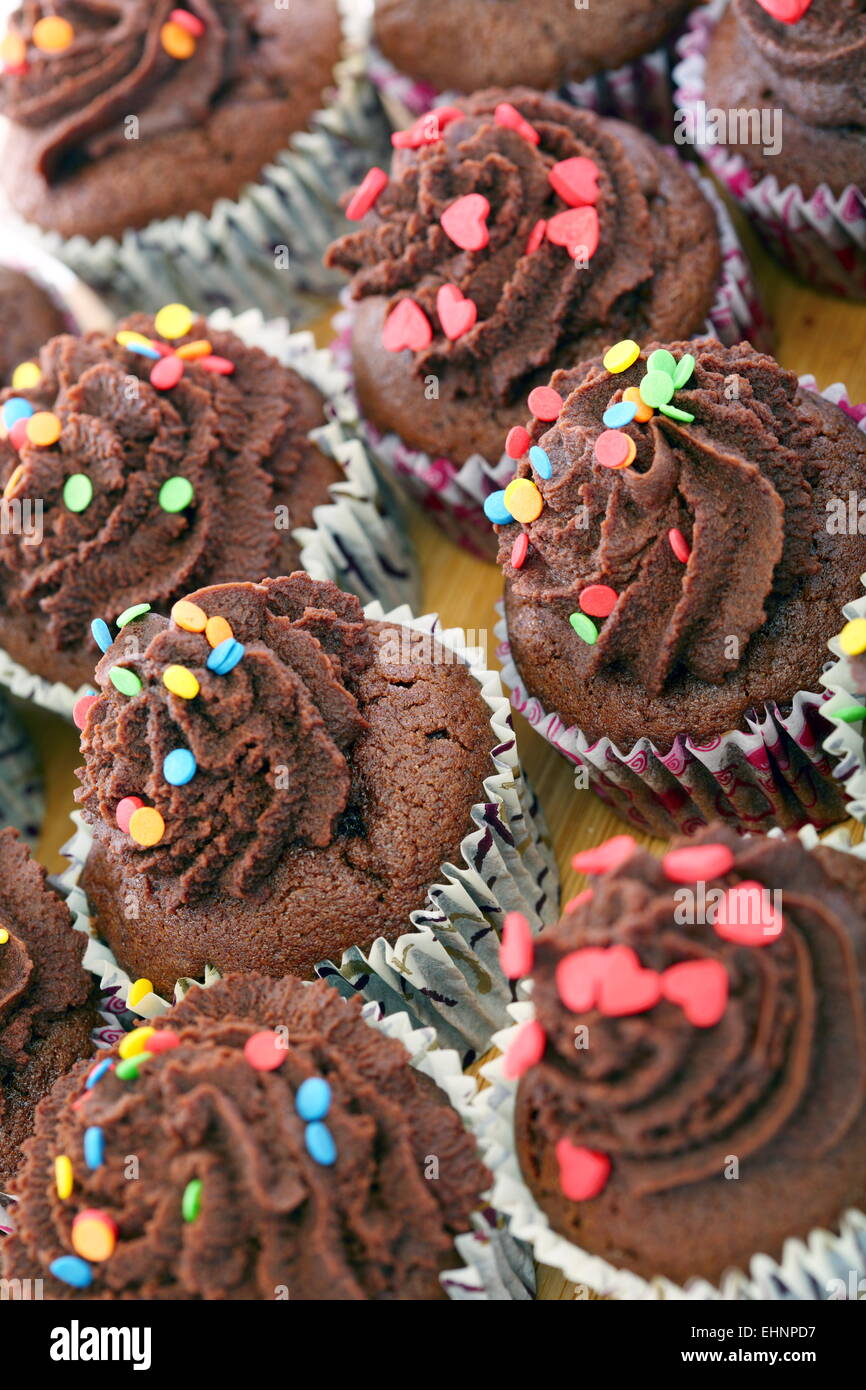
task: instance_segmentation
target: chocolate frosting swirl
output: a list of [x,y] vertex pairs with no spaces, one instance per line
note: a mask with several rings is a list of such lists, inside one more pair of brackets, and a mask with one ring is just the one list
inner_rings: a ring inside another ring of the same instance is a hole
[[[188,598],[210,617],[224,617],[244,650],[242,660],[225,676],[206,669],[211,646],[203,633],[183,630],[174,622],[151,614],[123,629],[96,669],[102,694],[89,711],[82,741],[85,761],[77,794],[89,819],[116,828],[116,806],[124,797],[137,796],[162,815],[166,830],[157,845],[146,849],[119,829],[113,830],[118,855],[151,885],[168,907],[219,892],[239,900],[260,890],[289,846],[327,846],[349,798],[351,775],[348,759],[352,743],[366,726],[352,687],[374,659],[373,647],[359,602],[329,582],[319,583],[300,573],[260,584],[230,584],[199,590]],[[162,774],[165,757],[179,747],[191,751],[198,767],[191,781],[171,786]],[[195,675],[201,691],[191,700],[169,692],[162,679],[170,666],[182,666]],[[113,687],[109,674],[117,665],[133,670],[143,683],[140,693],[129,699]]]
[[[16,1187],[20,1214],[9,1245],[7,1269],[25,1268],[45,1273],[47,1296],[60,1298],[377,1300],[434,1298],[438,1270],[451,1249],[452,1233],[465,1229],[488,1177],[456,1115],[436,1090],[412,1073],[403,1045],[385,1038],[361,1019],[359,1002],[341,1000],[328,985],[236,975],[192,993],[155,1026],[176,1033],[179,1045],[146,1061],[133,1083],[107,1073],[74,1110],[70,1104],[87,1071],[79,1068],[42,1109],[27,1168]],[[116,1252],[94,1270],[94,1284],[81,1294],[48,1275],[49,1262],[69,1250],[69,1210],[49,1198],[47,1177],[57,1153],[79,1154],[87,1126],[102,1128],[106,1160],[98,1171],[76,1170],[75,1210],[94,1207],[107,1213],[119,1227]],[[322,1167],[306,1151],[304,1122],[295,1111],[299,1085],[313,1076],[327,1080],[332,1094],[326,1122],[336,1147],[336,1162]],[[277,1070],[254,1070],[244,1056],[244,1044],[254,1033],[283,1029],[289,1045]],[[196,1178],[202,1183],[200,1211],[193,1223],[182,1219],[183,1191]],[[124,1175],[124,1155],[139,1156],[139,1180],[130,1183]],[[439,1160],[438,1179],[426,1180],[431,1154]]]
[[[159,34],[175,7],[174,0],[56,0],[49,5],[39,0],[27,0],[11,19],[10,30],[28,41],[26,72],[5,75],[0,83],[0,110],[16,124],[40,131],[35,163],[43,176],[52,181],[84,160],[96,159],[125,145],[124,118],[133,112],[139,121],[139,140],[196,127],[224,102],[251,103],[290,95],[291,60],[297,32],[270,0],[195,0],[189,7],[205,27],[192,56],[182,61],[168,55]],[[48,14],[67,18],[75,29],[72,43],[63,52],[42,52],[29,42],[35,23]]]
[[[823,473],[832,433],[820,409],[792,375],[747,344],[727,349],[711,338],[671,344],[675,359],[692,353],[696,364],[691,380],[675,393],[674,406],[694,416],[694,423],[681,423],[657,412],[648,423],[625,426],[637,449],[633,466],[617,470],[599,465],[594,452],[608,406],[642,381],[653,344],[624,373],[610,374],[598,360],[553,376],[552,385],[565,401],[558,420],[550,426],[535,421],[531,435],[552,461],[552,477],[545,482],[525,460],[516,471],[535,482],[545,501],[539,518],[525,526],[531,545],[526,565],[515,571],[509,562],[518,524],[500,528],[500,560],[515,598],[577,612],[580,592],[592,584],[608,585],[619,597],[588,656],[589,672],[629,671],[654,695],[683,671],[717,685],[743,661],[749,641],[784,597],[820,569],[814,541],[822,519],[812,494]],[[668,535],[676,527],[692,549],[687,565],[673,552]]]
[[799,21],[792,25],[775,19],[755,0],[732,0],[731,16],[741,27],[740,55],[768,94],[768,105],[779,104],[808,124],[825,127],[846,126],[866,126],[866,0],[814,0]]
[[[544,1059],[520,1085],[531,1085],[536,1127],[554,1142],[562,1137],[609,1155],[619,1194],[654,1195],[722,1174],[727,1156],[736,1154],[741,1164],[788,1155],[799,1160],[830,1156],[861,1116],[866,1102],[866,918],[862,909],[866,872],[863,862],[829,849],[807,852],[796,840],[746,839],[716,824],[689,840],[688,846],[725,843],[735,855],[731,872],[707,885],[707,892],[747,881],[782,892],[783,933],[769,945],[747,946],[724,940],[710,924],[685,925],[674,887],[654,857],[639,849],[619,868],[594,882],[591,900],[578,905],[537,945],[533,998],[548,1041]],[[659,971],[689,961],[719,961],[727,973],[729,994],[722,1020],[710,1027],[693,1027],[681,1006],[664,1000],[648,1011],[624,1017],[606,1017],[594,1010],[579,1017],[567,1010],[557,994],[556,967],[574,949],[631,946],[643,967]],[[592,1045],[584,1049],[575,1047],[575,1023],[588,1026]]]
[[[0,535],[0,595],[10,618],[39,614],[41,639],[53,652],[71,651],[85,643],[97,658],[88,627],[108,600],[120,611],[143,599],[166,606],[192,588],[245,574],[258,576],[273,572],[286,531],[278,529],[275,504],[287,502],[297,471],[321,458],[308,434],[322,420],[320,396],[302,378],[259,349],[248,347],[232,333],[215,332],[201,319],[174,346],[206,338],[215,353],[235,363],[232,375],[218,375],[192,360],[186,363],[183,377],[171,390],[156,390],[148,379],[155,362],[118,344],[113,335],[61,336],[50,340],[39,356],[42,378],[37,388],[2,393],[25,397],[37,411],[53,411],[63,426],[58,442],[49,447],[0,441],[0,481],[5,484],[21,465],[10,497],[42,500],[44,536],[37,546],[26,533]],[[192,503],[181,512],[166,512],[159,502],[162,485],[172,477],[185,477],[195,490]],[[93,486],[93,499],[84,511],[71,512],[64,502],[64,485],[72,474],[84,474]],[[119,326],[157,339],[153,319],[135,314]]]
[[[701,328],[711,307],[720,261],[714,213],[673,156],[635,129],[523,89],[483,92],[461,101],[462,116],[446,126],[441,139],[417,149],[396,150],[390,180],[364,226],[337,242],[328,253],[327,263],[353,273],[352,297],[386,296],[393,305],[409,295],[422,307],[435,331],[430,347],[415,353],[415,376],[444,373],[451,393],[500,404],[515,400],[528,377],[561,361],[565,350],[579,343],[589,351],[571,352],[569,360],[598,351],[600,326],[610,342],[627,334],[681,336]],[[592,159],[599,170],[597,211],[600,231],[598,247],[585,266],[577,268],[567,249],[544,239],[531,255],[526,248],[535,226],[568,209],[547,178],[552,165],[574,158]],[[462,251],[439,225],[442,214],[456,199],[480,193],[490,203],[489,244],[479,252]],[[476,325],[453,342],[443,335],[436,307],[437,291],[452,283],[478,307]],[[538,131],[538,145],[493,119],[498,104],[511,103]]]

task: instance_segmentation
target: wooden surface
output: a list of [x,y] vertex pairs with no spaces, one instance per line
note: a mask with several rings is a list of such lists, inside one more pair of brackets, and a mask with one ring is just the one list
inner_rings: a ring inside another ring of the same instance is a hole
[[[798,284],[748,241],[765,302],[776,325],[776,356],[784,366],[798,373],[813,373],[820,388],[844,380],[854,401],[866,401],[866,305],[852,305],[821,296]],[[573,790],[571,767],[519,718],[517,728],[521,757],[541,800],[555,844],[562,877],[564,900],[580,890],[583,880],[570,868],[571,857],[577,850],[595,845],[624,828],[621,821],[590,792]],[[446,624],[488,629],[491,664],[495,664],[494,605],[501,592],[501,578],[497,568],[469,556],[450,543],[432,523],[417,512],[411,526],[423,570],[425,611],[438,610]],[[47,814],[38,854],[52,872],[64,866],[59,851],[70,830],[68,815],[73,806],[74,770],[79,761],[77,732],[57,718],[28,708],[23,715],[40,750],[46,782]],[[540,1294],[544,1299],[572,1299],[574,1291],[553,1271],[542,1271]],[[328,339],[327,326],[321,324],[316,335],[323,344]]]

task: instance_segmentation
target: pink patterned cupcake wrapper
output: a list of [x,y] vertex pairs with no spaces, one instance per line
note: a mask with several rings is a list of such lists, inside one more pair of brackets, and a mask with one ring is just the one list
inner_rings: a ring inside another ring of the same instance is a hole
[[[406,492],[427,509],[450,538],[477,557],[495,559],[496,540],[482,507],[489,493],[504,487],[514,474],[514,462],[504,453],[494,462],[477,453],[462,464],[409,447],[395,433],[384,434],[361,417],[359,431],[376,459],[401,482]],[[731,346],[746,338],[759,347],[770,347],[772,334],[747,259],[727,210],[712,183],[688,167],[716,212],[723,258],[722,274],[714,302],[703,331]],[[342,301],[347,308],[333,319],[338,338],[330,345],[337,363],[352,377],[351,345],[352,313],[348,294],[344,291]]]
[[[851,185],[838,197],[824,184],[808,198],[797,185],[780,186],[775,176],[756,177],[740,155],[719,146],[697,143],[697,149],[727,191],[743,209],[776,257],[810,284],[844,297],[866,298],[866,190]],[[706,59],[714,30],[726,0],[714,0],[691,15],[685,33],[676,45],[680,58],[673,72],[677,110],[688,114],[699,130],[698,114],[705,99]]]

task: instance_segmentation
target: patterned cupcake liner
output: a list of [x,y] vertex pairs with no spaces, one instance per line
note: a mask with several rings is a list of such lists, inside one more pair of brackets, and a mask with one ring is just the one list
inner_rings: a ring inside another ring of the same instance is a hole
[[[773,174],[760,178],[749,169],[742,156],[717,145],[698,143],[696,148],[733,199],[738,203],[774,256],[808,284],[845,298],[866,298],[866,190],[851,185],[837,197],[823,184],[809,197],[795,184],[781,187]],[[686,32],[677,45],[679,60],[673,72],[676,109],[697,122],[700,111],[705,110],[706,64],[712,36],[727,0],[715,0],[691,14]]]
[[[388,472],[399,480],[405,491],[423,506],[455,542],[479,558],[495,559],[496,539],[482,509],[487,495],[504,487],[514,474],[514,462],[503,453],[495,462],[475,453],[463,465],[408,447],[395,433],[382,433],[362,417],[360,429],[372,452]],[[747,338],[757,347],[769,347],[773,335],[752,276],[751,269],[728,212],[712,183],[689,166],[689,171],[716,212],[722,255],[722,275],[711,310],[703,331],[731,346]],[[333,321],[338,336],[332,346],[335,357],[351,376],[352,309],[347,291],[341,296],[344,309]]]
[[66,239],[19,222],[19,234],[45,246],[105,298],[118,313],[138,310],[154,312],[166,302],[180,301],[205,314],[224,306],[238,313],[254,305],[267,316],[290,315],[296,323],[307,322],[323,310],[313,297],[335,294],[343,278],[323,268],[322,258],[329,243],[350,229],[339,209],[340,198],[357,184],[371,165],[389,157],[391,129],[377,92],[365,75],[363,56],[350,35],[336,73],[332,102],[312,117],[308,129],[292,136],[287,147],[236,200],[220,199],[209,216],[197,213],[156,221],[139,230],[128,230],[120,240],[105,236],[93,242],[79,235]]
[[[852,704],[850,696],[833,695],[836,668],[823,674],[820,682],[832,688],[819,693],[801,691],[783,708],[774,703],[748,712],[741,728],[699,743],[684,735],[677,738],[668,752],[662,754],[648,738],[639,739],[630,750],[622,751],[607,737],[592,742],[577,726],[570,727],[527,692],[511,653],[503,603],[495,632],[503,682],[515,708],[545,740],[582,772],[582,787],[588,786],[622,818],[645,833],[666,836],[689,833],[717,818],[743,829],[768,831],[775,827],[798,829],[808,823],[824,829],[857,812],[845,806],[855,766],[850,750],[853,731],[833,726],[832,711]],[[866,432],[866,405],[851,405],[846,386],[837,383],[819,394],[839,406]],[[800,385],[818,392],[814,377],[803,376]]]
[[4,699],[0,697],[0,828],[10,826],[15,828],[32,848],[38,837],[44,814],[43,788],[35,751],[26,732]]
[[[838,1233],[815,1229],[806,1239],[788,1239],[778,1260],[755,1251],[747,1271],[729,1270],[716,1287],[703,1278],[690,1279],[683,1288],[662,1275],[648,1280],[587,1252],[554,1231],[522,1176],[514,1140],[514,1113],[518,1082],[504,1077],[503,1056],[522,1024],[535,1016],[532,1002],[518,1002],[510,1008],[515,1024],[492,1039],[501,1054],[480,1069],[489,1086],[474,1095],[468,1111],[469,1124],[479,1139],[483,1160],[495,1176],[490,1198],[494,1208],[508,1218],[511,1235],[531,1246],[538,1262],[559,1269],[566,1278],[597,1293],[624,1300],[731,1301],[816,1301],[858,1298],[866,1270],[866,1213],[853,1209],[841,1214]],[[800,840],[810,850],[820,843],[866,859],[866,844],[853,847],[845,830],[835,830],[821,841],[812,826],[800,831]]]
[[[459,864],[443,863],[439,878],[428,890],[426,905],[410,915],[411,928],[392,945],[380,937],[365,954],[356,946],[347,947],[340,962],[324,961],[315,970],[346,997],[359,993],[388,1016],[407,1012],[414,1024],[432,1025],[442,1046],[459,1049],[464,1066],[488,1049],[491,1033],[508,1021],[507,1007],[516,995],[499,968],[500,927],[508,910],[522,911],[536,932],[558,917],[558,873],[540,808],[523,781],[508,704],[498,675],[485,667],[483,651],[468,647],[461,629],[442,630],[435,614],[415,618],[406,606],[387,613],[376,603],[364,610],[369,618],[431,636],[470,669],[489,711],[495,741],[492,757],[495,771],[483,781],[483,798],[470,810],[474,829],[462,840]],[[77,928],[89,936],[84,965],[98,977],[102,990],[115,988],[126,1001],[133,982],[108,947],[92,934],[90,906],[79,881],[92,844],[92,834],[79,812],[72,813],[76,832],[62,850],[71,863],[60,877]],[[149,1019],[166,1011],[171,1003],[153,992],[136,1003],[135,1013]],[[220,974],[208,966],[201,981],[182,978],[175,983],[174,1000],[181,998],[194,983],[211,984]]]
[[3,267],[23,273],[44,289],[64,316],[66,331],[78,334],[90,331],[109,331],[114,316],[94,292],[67,266],[43,249],[3,226],[0,230],[0,263]]
[[[406,535],[405,523],[391,486],[359,437],[348,379],[327,349],[317,349],[309,332],[291,334],[286,319],[266,321],[255,308],[235,317],[223,308],[207,319],[216,330],[231,331],[249,345],[261,348],[314,384],[325,399],[328,423],[312,431],[310,437],[322,451],[341,464],[346,477],[330,487],[330,501],[314,509],[314,527],[293,529],[292,534],[300,549],[301,566],[317,580],[331,580],[366,602],[378,600],[389,606],[418,600],[419,584],[417,565]],[[31,673],[0,648],[0,684],[9,687],[15,695],[71,719],[76,700],[91,690],[89,684],[74,690]]]

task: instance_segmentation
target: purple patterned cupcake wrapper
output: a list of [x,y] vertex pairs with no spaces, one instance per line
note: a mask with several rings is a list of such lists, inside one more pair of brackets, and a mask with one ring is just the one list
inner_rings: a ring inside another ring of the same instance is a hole
[[[488,559],[495,557],[495,539],[482,507],[489,493],[504,487],[514,474],[514,462],[503,453],[495,463],[477,453],[461,464],[408,447],[395,433],[382,433],[362,417],[359,428],[375,457],[402,485],[406,492],[424,507],[453,540],[474,555]],[[743,249],[729,215],[712,183],[689,168],[717,215],[723,262],[721,279],[704,331],[730,346],[748,338],[756,347],[770,347],[771,331]],[[337,360],[351,376],[351,303],[346,290],[341,298],[346,310],[333,319],[337,337],[331,348]]]
[[[484,652],[468,646],[462,629],[441,629],[435,614],[415,619],[407,607],[387,613],[374,603],[365,610],[368,617],[431,635],[471,670],[487,706],[495,739],[491,775],[484,780],[481,798],[471,811],[472,830],[464,837],[457,862],[442,864],[438,880],[429,887],[425,906],[411,913],[406,932],[393,945],[380,938],[365,952],[350,944],[339,961],[321,962],[316,971],[345,996],[359,994],[386,1015],[408,1013],[414,1025],[432,1026],[442,1046],[458,1049],[465,1066],[488,1049],[491,1034],[506,1023],[514,991],[499,967],[499,936],[505,914],[513,909],[524,913],[535,931],[557,919],[559,908],[558,873],[540,807],[522,777],[508,703],[498,674],[486,667]],[[76,927],[90,937],[83,963],[98,977],[102,990],[116,989],[125,1001],[133,982],[107,946],[92,935],[90,908],[79,880],[92,843],[92,833],[79,812],[74,813],[75,834],[62,851],[71,862],[60,878]],[[136,1004],[135,1014],[150,1018],[165,1012],[171,1003],[152,992]],[[201,981],[183,978],[175,984],[174,999],[180,999],[195,983],[210,984],[220,975],[209,965]]]
[[[866,190],[850,185],[840,196],[836,196],[823,184],[808,198],[796,184],[780,187],[774,175],[759,178],[748,167],[742,157],[719,146],[697,144],[697,149],[725,188],[746,213],[778,259],[811,285],[845,297],[866,298]],[[705,100],[706,62],[712,35],[727,0],[716,0],[691,14],[685,33],[677,45],[679,60],[673,71],[677,111],[689,113],[694,121]]]

